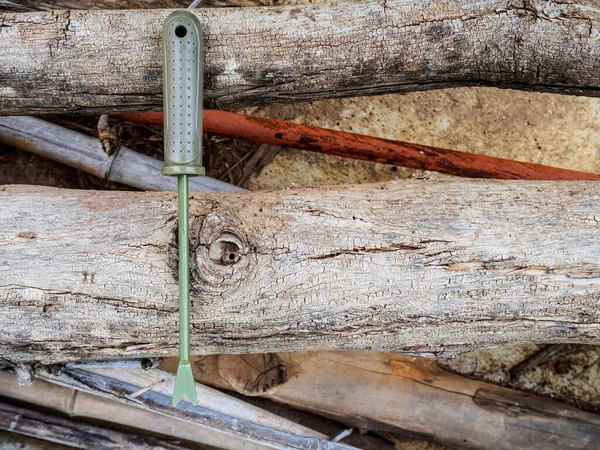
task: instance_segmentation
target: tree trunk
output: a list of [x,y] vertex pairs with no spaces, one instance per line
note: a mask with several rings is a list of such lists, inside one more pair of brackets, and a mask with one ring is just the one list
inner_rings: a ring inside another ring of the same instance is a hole
[[[206,57],[205,82],[206,106],[216,108],[341,97],[471,85],[487,85],[582,95],[600,95],[600,10],[595,2],[581,0],[577,2],[496,0],[420,1],[385,0],[341,4],[239,9],[195,9],[205,28]],[[66,11],[0,14],[0,113],[7,115],[77,112],[92,113],[160,109],[162,105],[161,32],[168,10],[102,11]]]
[[[479,347],[522,342],[549,343],[600,343],[597,303],[600,299],[600,215],[600,186],[593,182],[552,182],[473,180],[412,181],[396,183],[239,194],[193,194],[191,202],[192,301],[191,314],[193,352],[197,354],[319,350],[400,351],[423,356],[450,356]],[[0,193],[0,356],[10,361],[55,361],[176,354],[177,348],[176,196],[171,193],[97,192],[6,186]]]
[[[600,416],[584,412],[558,401],[501,387],[451,374],[439,368],[433,361],[380,353],[311,352],[307,353],[283,353],[263,355],[217,355],[193,358],[196,379],[200,382],[237,391],[247,395],[258,395],[336,419],[364,430],[390,431],[415,436],[455,448],[509,450],[514,449],[547,450],[596,448],[600,438]],[[177,371],[177,358],[168,358],[162,366]]]

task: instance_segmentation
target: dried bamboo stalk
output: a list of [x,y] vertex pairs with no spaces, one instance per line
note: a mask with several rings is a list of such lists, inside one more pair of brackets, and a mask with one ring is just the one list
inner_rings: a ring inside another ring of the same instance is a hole
[[[34,117],[17,116],[0,117],[0,143],[4,143],[76,168],[96,176],[106,181],[116,182],[144,190],[160,190],[177,191],[177,180],[172,177],[166,177],[161,174],[162,161],[138,153],[126,147],[122,147],[117,154],[111,157],[105,153],[99,140],[94,138]],[[190,190],[198,192],[244,192],[242,188],[207,177],[192,177],[190,181]]]
[[63,418],[53,414],[20,406],[16,406],[0,401],[0,430],[6,431],[64,445],[75,448],[84,449],[111,450],[182,450],[186,448],[163,439],[159,439],[154,437],[122,432],[112,429],[89,424],[76,420]]
[[[184,401],[177,410],[170,406],[170,397],[150,391],[131,399],[127,394],[135,393],[145,386],[132,384],[136,378],[123,382],[80,369],[67,369],[60,371],[46,372],[42,370],[36,375],[42,379],[36,379],[32,386],[18,386],[16,376],[0,371],[0,395],[62,412],[74,418],[92,419],[118,423],[130,427],[151,430],[156,433],[215,447],[235,450],[242,448],[266,450],[301,449],[314,444],[319,448],[335,450],[344,450],[354,448],[346,445],[331,443],[317,437],[303,436],[263,426],[223,413],[200,407],[193,407]],[[234,407],[231,413],[238,413]],[[283,426],[283,418],[278,425]],[[295,425],[297,431],[299,426]]]

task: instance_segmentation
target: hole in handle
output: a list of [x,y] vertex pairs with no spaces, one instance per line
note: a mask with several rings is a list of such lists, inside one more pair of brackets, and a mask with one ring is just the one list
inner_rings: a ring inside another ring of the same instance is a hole
[[175,30],[175,35],[180,38],[182,38],[186,36],[187,35],[187,31],[186,27],[182,25],[178,25]]

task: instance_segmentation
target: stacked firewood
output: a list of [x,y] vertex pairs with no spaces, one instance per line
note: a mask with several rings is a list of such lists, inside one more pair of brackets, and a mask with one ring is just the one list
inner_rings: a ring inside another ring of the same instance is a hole
[[[177,338],[177,281],[174,261],[176,200],[172,192],[177,181],[160,175],[162,130],[154,116],[129,113],[161,108],[160,27],[169,10],[113,11],[109,9],[188,7],[184,0],[64,2],[0,2],[0,116],[0,143],[76,168],[77,179],[47,184],[84,190],[0,186],[0,385],[0,430],[75,448],[380,449],[409,446],[403,435],[454,449],[593,448],[600,439],[600,422],[592,404],[583,409],[551,398],[460,376],[433,361],[484,347],[527,342],[541,344],[507,369],[507,383],[557,358],[600,342],[596,306],[600,293],[597,237],[600,196],[595,174],[267,120],[242,119],[256,128],[230,127],[226,138],[207,135],[209,177],[192,178],[192,343],[199,404],[170,407]],[[207,106],[218,108],[482,84],[597,96],[600,79],[597,10],[574,2],[515,5],[507,0],[409,3],[391,0],[333,5],[273,7],[232,10],[211,8],[247,4],[213,2],[197,12],[207,24]],[[272,162],[283,146],[463,176],[520,180],[511,182],[444,177],[420,172],[417,178],[385,184],[246,193],[248,178]],[[584,380],[600,362],[593,356],[573,377]]]

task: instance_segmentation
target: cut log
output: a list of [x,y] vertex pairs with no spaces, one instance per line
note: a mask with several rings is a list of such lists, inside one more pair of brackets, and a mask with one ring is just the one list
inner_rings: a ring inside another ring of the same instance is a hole
[[[600,416],[584,412],[563,403],[539,396],[520,392],[461,377],[444,371],[433,361],[387,354],[326,352],[284,353],[262,355],[219,355],[194,358],[195,377],[199,381],[249,395],[258,395],[327,416],[366,430],[390,431],[417,437],[456,448],[509,450],[516,449],[547,450],[596,448],[600,438]],[[168,358],[163,366],[173,371],[177,366],[177,359]]]
[[[216,109],[231,107],[461,86],[484,85],[592,96],[600,95],[600,8],[593,1],[551,2],[500,0],[417,1],[388,0],[319,5],[237,9],[195,9],[205,28],[206,57],[205,80],[206,106]],[[0,114],[10,115],[77,112],[95,113],[157,109],[162,108],[161,29],[170,10],[90,11],[65,11],[0,14]]]
[[[399,351],[415,355],[445,357],[480,347],[514,343],[599,343],[600,257],[600,184],[593,182],[556,182],[465,180],[426,181],[412,180],[395,183],[253,193],[193,194],[191,201],[192,350],[195,354],[319,350]],[[82,359],[174,355],[177,350],[177,299],[176,198],[174,193],[93,192],[30,187],[0,186],[0,342],[0,356],[14,363],[30,361],[52,362]]]

